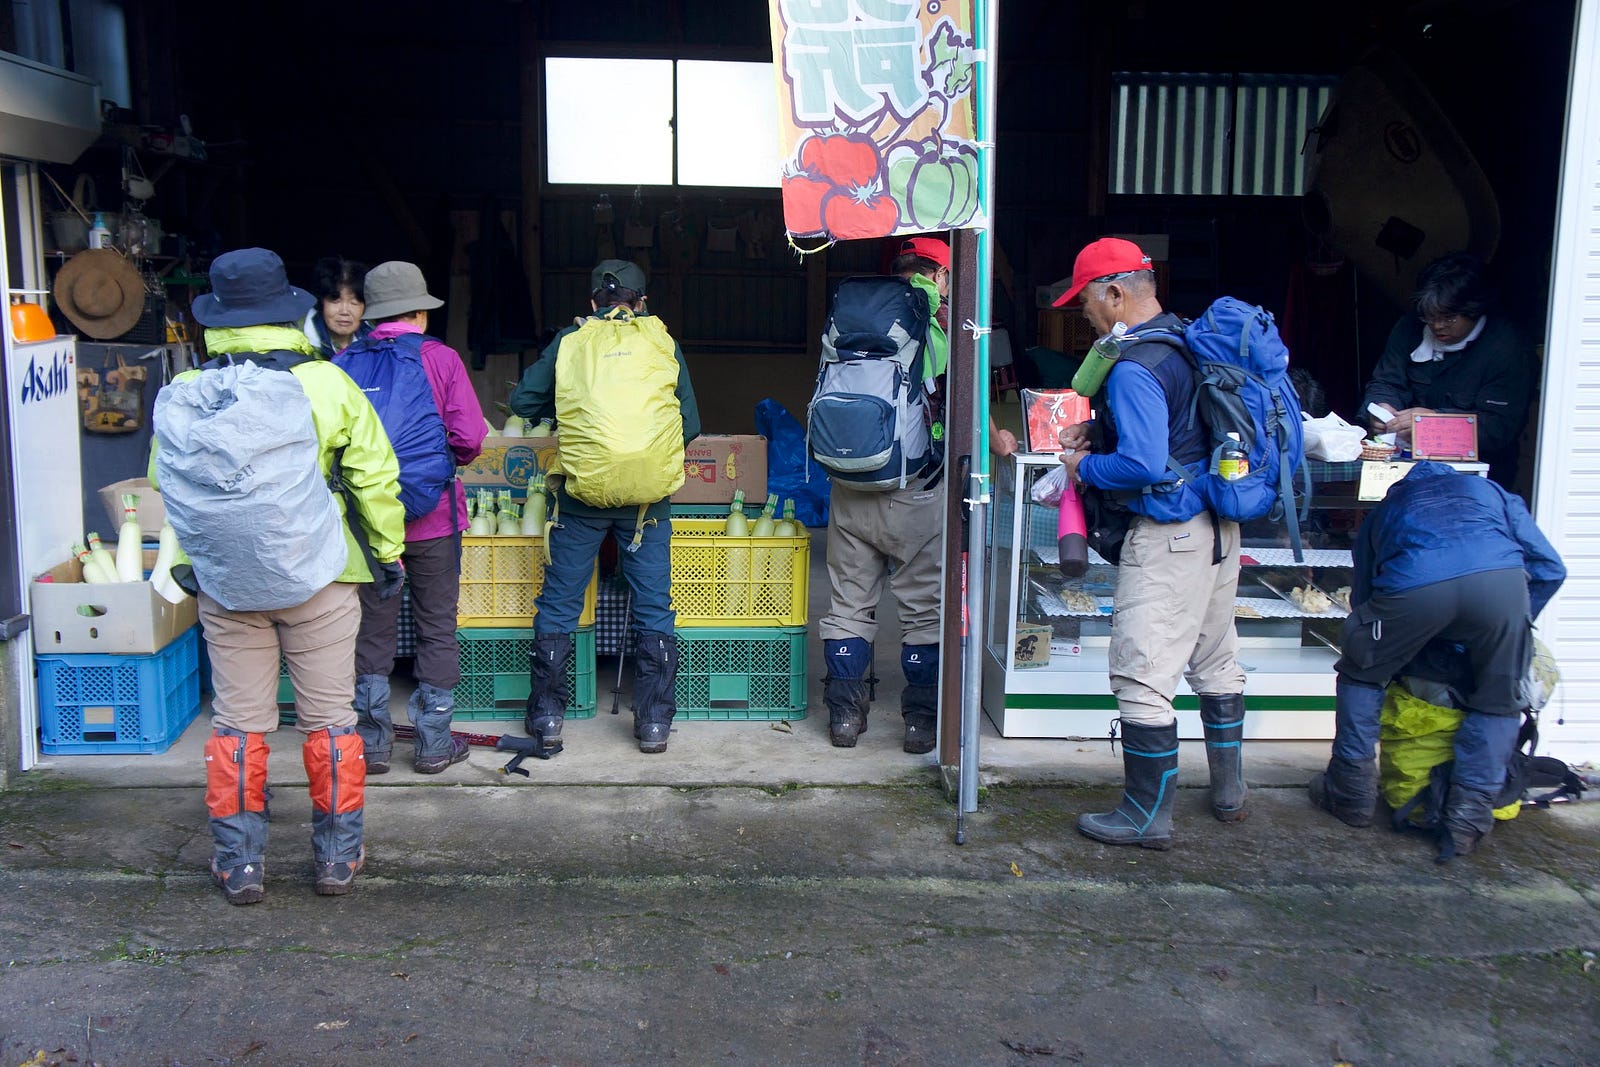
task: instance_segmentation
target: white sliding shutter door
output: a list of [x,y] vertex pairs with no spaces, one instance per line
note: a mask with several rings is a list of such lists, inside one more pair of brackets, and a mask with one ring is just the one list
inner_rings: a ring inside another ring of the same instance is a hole
[[1570,573],[1564,588],[1540,618],[1540,635],[1554,649],[1564,680],[1541,719],[1542,750],[1572,762],[1600,761],[1600,0],[1580,0],[1575,31],[1552,278],[1535,497],[1535,517],[1563,557]]

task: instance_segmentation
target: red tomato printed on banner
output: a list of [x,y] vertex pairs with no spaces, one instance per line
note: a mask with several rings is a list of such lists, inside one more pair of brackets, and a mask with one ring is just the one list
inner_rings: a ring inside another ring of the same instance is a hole
[[800,154],[800,165],[808,172],[824,177],[842,188],[849,189],[867,186],[878,176],[881,163],[877,146],[870,137],[860,134],[835,134],[809,138],[802,146]]
[[827,232],[836,239],[855,239],[887,236],[894,232],[899,219],[899,209],[892,197],[885,195],[870,195],[862,193],[829,196],[823,206],[823,219]]
[[782,196],[785,226],[790,233],[806,235],[819,233],[824,229],[823,216],[823,205],[838,191],[832,183],[804,175],[797,175],[783,179]]

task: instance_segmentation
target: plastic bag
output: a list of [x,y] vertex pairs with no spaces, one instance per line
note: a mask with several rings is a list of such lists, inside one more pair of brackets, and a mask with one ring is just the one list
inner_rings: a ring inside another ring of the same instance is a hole
[[1319,418],[1313,418],[1302,411],[1304,444],[1304,451],[1307,458],[1329,462],[1350,462],[1361,458],[1362,441],[1367,433],[1361,427],[1350,424],[1334,412]]
[[1066,467],[1058,464],[1036,480],[1031,490],[1031,498],[1036,503],[1047,506],[1058,506],[1066,486]]
[[825,470],[807,455],[804,429],[782,404],[768,397],[758,403],[755,411],[757,430],[767,438],[768,493],[778,494],[780,501],[792,498],[795,502],[796,518],[807,528],[825,527],[828,521],[830,481]]

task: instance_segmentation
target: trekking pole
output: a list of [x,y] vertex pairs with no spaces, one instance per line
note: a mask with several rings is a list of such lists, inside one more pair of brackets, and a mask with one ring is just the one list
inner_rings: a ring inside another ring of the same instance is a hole
[[613,716],[619,714],[620,685],[622,678],[628,634],[627,621],[631,613],[631,585],[626,595],[623,617],[624,624],[619,643],[617,672],[612,694],[613,698],[610,712]]

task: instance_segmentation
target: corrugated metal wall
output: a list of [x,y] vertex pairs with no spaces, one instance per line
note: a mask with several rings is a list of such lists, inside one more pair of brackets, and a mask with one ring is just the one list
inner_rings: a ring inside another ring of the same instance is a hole
[[1109,191],[1114,194],[1180,195],[1301,195],[1305,180],[1302,146],[1330,97],[1335,79],[1319,76],[1249,75],[1121,72],[1113,75],[1113,109]]

